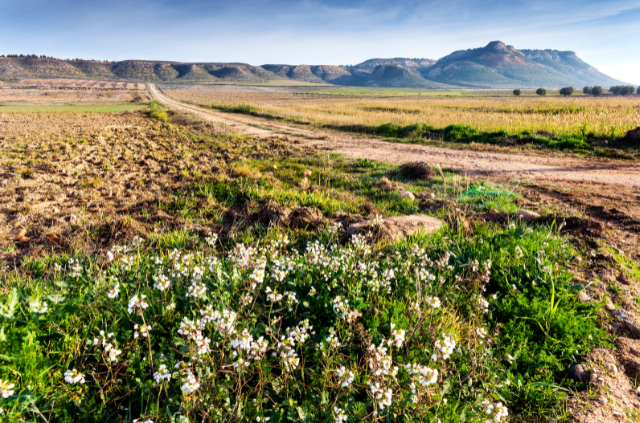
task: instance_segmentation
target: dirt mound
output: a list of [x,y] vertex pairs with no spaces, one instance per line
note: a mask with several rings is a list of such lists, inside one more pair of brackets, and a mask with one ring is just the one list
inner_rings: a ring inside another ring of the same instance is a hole
[[126,216],[122,217],[118,217],[98,227],[98,240],[102,245],[107,246],[118,244],[130,243],[136,236],[140,238],[146,238],[148,233],[144,225],[131,217]]
[[273,226],[278,225],[282,226],[290,224],[290,218],[292,211],[289,207],[281,206],[272,200],[267,200],[262,206],[258,215],[257,220],[262,224],[268,226]]
[[436,173],[431,166],[424,162],[410,162],[402,165],[399,170],[402,176],[409,179],[430,180],[435,177]]
[[627,133],[623,140],[627,142],[640,143],[640,127],[636,127],[638,128],[628,131]]
[[373,205],[369,203],[364,203],[359,205],[360,213],[366,216],[371,216],[380,214],[381,215],[382,213],[378,208]]
[[374,183],[375,186],[380,189],[386,191],[391,191],[395,189],[396,189],[397,185],[396,183],[392,181],[385,177],[383,177]]
[[601,234],[605,227],[599,222],[591,219],[587,219],[573,216],[566,217],[555,215],[549,215],[537,219],[536,222],[551,225],[549,224],[563,225],[562,231],[568,231],[574,234],[579,233],[585,235],[597,236]]
[[317,228],[323,225],[325,221],[324,217],[321,211],[314,207],[301,207],[293,210],[290,215],[290,226],[298,228]]
[[329,216],[330,219],[336,222],[341,224],[343,229],[347,230],[346,229],[353,224],[361,221],[361,216],[357,214],[348,213],[342,212],[337,212]]
[[622,337],[618,337],[615,342],[617,348],[618,358],[624,369],[625,374],[634,381],[638,380],[640,377],[640,342],[639,340]]

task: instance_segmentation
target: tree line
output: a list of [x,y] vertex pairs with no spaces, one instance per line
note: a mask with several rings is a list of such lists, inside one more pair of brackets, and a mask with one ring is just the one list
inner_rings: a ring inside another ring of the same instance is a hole
[[20,54],[21,55],[15,54],[7,54],[6,56],[4,55],[0,55],[0,57],[15,58],[51,58],[53,57],[48,57],[44,55],[26,54],[28,55]]
[[[640,94],[640,85],[636,90],[636,86],[628,85],[626,86],[614,86],[609,89],[609,92],[614,95],[623,95],[621,96],[632,95],[635,93]],[[586,86],[582,89],[583,95],[590,95],[596,97],[603,95],[604,89],[600,86],[594,86],[592,87]],[[574,87],[564,87],[559,90],[559,94],[566,97],[574,94]],[[538,88],[535,93],[539,96],[544,96],[547,94],[547,90],[543,88]],[[522,93],[521,89],[515,89],[512,94],[519,97]]]
[[635,87],[631,85],[626,85],[628,86],[614,86],[609,89],[609,93],[610,92],[614,95],[623,95],[621,96],[631,95],[635,93],[636,92],[636,88]]

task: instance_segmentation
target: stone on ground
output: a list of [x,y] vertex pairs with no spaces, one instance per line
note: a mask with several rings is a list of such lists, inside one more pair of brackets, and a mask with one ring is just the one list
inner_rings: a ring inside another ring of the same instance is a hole
[[412,200],[415,200],[415,196],[413,193],[409,192],[403,192],[399,195],[398,199],[400,200],[407,199],[414,201]]
[[537,219],[541,216],[539,214],[531,211],[522,209],[517,211],[517,216],[523,220],[528,221],[532,221]]
[[[441,219],[436,218],[424,215],[412,215],[405,216],[385,218],[383,224],[382,232],[389,238],[393,240],[401,239],[416,233],[420,233],[429,234],[437,232],[441,228],[443,223]],[[353,224],[348,228],[347,232],[349,236],[365,233],[373,229],[372,220],[368,220]]]

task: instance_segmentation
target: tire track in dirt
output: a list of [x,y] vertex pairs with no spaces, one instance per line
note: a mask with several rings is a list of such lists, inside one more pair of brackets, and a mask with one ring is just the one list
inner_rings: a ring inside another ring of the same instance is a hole
[[595,160],[534,155],[513,154],[441,148],[412,144],[395,143],[369,138],[355,137],[331,131],[302,129],[268,120],[239,114],[230,114],[186,104],[168,97],[159,91],[155,85],[149,84],[150,96],[170,108],[192,113],[206,120],[226,125],[235,132],[262,137],[286,137],[295,139],[305,143],[328,149],[349,158],[363,158],[394,163],[404,163],[410,161],[424,161],[434,165],[452,169],[469,176],[488,176],[530,180],[540,182],[579,182],[612,185],[623,185],[626,189],[640,187],[640,167],[637,163],[611,160]]

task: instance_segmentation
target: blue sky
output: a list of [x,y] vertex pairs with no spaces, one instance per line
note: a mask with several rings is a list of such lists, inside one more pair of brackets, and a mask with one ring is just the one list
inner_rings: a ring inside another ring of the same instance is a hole
[[390,1],[368,0],[230,0],[226,1],[152,0],[0,0],[0,54],[44,54],[53,57],[119,60],[126,59],[146,59],[150,60],[244,62],[256,65],[271,63],[304,64],[354,64],[374,57],[424,57],[437,59],[455,50],[484,46],[492,40],[500,40],[517,48],[546,48],[575,51],[582,59],[613,77],[640,85],[640,1],[581,1],[461,0],[431,1],[404,0]]

